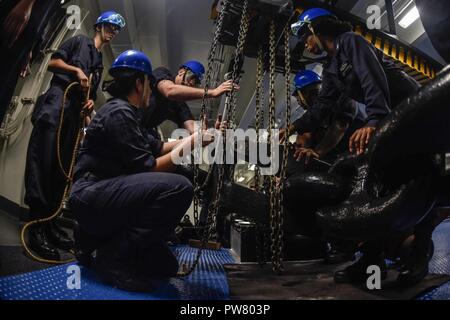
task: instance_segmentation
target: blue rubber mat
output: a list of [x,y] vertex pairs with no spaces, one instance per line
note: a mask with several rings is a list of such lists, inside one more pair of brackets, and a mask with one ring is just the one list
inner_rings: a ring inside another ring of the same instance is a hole
[[[199,265],[195,272],[187,278],[181,278],[171,279],[161,284],[159,288],[153,292],[148,294],[130,293],[104,285],[98,279],[91,271],[81,268],[81,289],[68,289],[67,280],[72,273],[68,274],[69,265],[60,266],[36,272],[0,279],[0,300],[224,300],[229,299],[229,291],[226,277],[222,265],[235,262],[228,250],[213,251],[205,250]],[[195,258],[197,250],[187,247],[176,247],[175,251],[180,263],[190,264]]]
[[[439,226],[435,231],[433,235],[433,240],[435,244],[435,252],[432,260],[430,263],[430,273],[441,274],[450,274],[450,220],[447,220]],[[418,300],[450,300],[450,283],[447,284],[438,288],[423,296]]]
[[[69,290],[67,286],[67,280],[69,276],[67,272],[69,266],[65,265],[36,272],[0,279],[0,300],[7,300],[224,300],[229,299],[229,290],[225,273],[221,265],[235,262],[228,250],[214,251],[205,251],[199,266],[193,274],[186,278],[170,279],[153,292],[148,294],[141,294],[125,292],[102,284],[94,274],[88,270],[81,268],[81,290]],[[450,274],[450,219],[437,228],[433,236],[435,244],[435,253],[430,265],[430,272],[438,274]],[[447,284],[424,295],[420,300],[450,300],[450,283]],[[195,258],[197,250],[187,247],[176,247],[175,251],[180,262],[190,264]]]

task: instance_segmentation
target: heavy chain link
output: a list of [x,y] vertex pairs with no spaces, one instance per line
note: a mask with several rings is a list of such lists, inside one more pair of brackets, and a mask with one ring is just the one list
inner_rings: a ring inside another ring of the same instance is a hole
[[[271,231],[271,239],[272,267],[274,272],[281,273],[284,271],[283,262],[283,255],[284,234],[283,230],[284,220],[284,209],[283,205],[284,181],[286,178],[287,164],[288,160],[289,142],[287,138],[284,143],[283,154],[283,159],[280,170],[279,182],[278,184],[274,176],[269,180]],[[270,31],[269,35],[270,39],[270,87],[269,140],[271,144],[272,134],[271,130],[275,127],[275,121],[274,117],[275,109],[275,71],[276,63],[275,24],[272,20],[270,27]],[[285,68],[286,104],[285,121],[288,128],[291,124],[291,86],[290,82],[291,66],[290,43],[290,29],[288,23],[283,31],[284,36]]]
[[[282,269],[282,256],[284,240],[284,197],[283,199],[284,191],[284,184],[287,174],[287,168],[289,152],[289,137],[286,137],[284,144],[283,155],[283,159],[280,176],[280,186],[278,189],[279,194],[278,197],[278,219],[277,223],[278,227],[278,241],[277,246],[278,252],[278,260]],[[285,51],[285,75],[286,97],[286,109],[285,118],[286,128],[291,127],[291,83],[290,79],[291,71],[290,39],[290,29],[289,24],[285,27],[284,33],[285,37],[284,47]]]
[[[248,11],[248,0],[245,0],[243,4],[242,14],[241,25],[239,32],[237,46],[235,54],[234,61],[232,76],[233,83],[239,84],[240,78],[240,70],[239,66],[240,60],[244,58],[244,48],[248,32],[249,27],[250,17]],[[236,115],[237,97],[237,93],[233,86],[230,95],[231,111],[228,119],[229,123],[234,130],[236,126]],[[227,105],[224,109],[228,110]]]
[[218,18],[214,37],[208,57],[208,65],[205,77],[205,81],[204,94],[202,99],[201,112],[201,119],[203,119],[206,114],[206,106],[208,91],[210,88],[214,61],[216,54],[217,48],[219,43],[219,39],[221,35],[223,26],[224,18],[227,13],[229,9],[230,4],[230,0],[223,0],[222,9],[220,13]]
[[[262,47],[258,48],[257,67],[256,88],[255,103],[255,107],[256,119],[255,123],[256,137],[257,137],[256,141],[259,151],[260,137],[260,131],[263,127],[264,107],[263,85],[264,75],[264,55]],[[261,192],[261,171],[258,165],[256,163],[255,172],[255,192]]]
[[[247,36],[249,28],[250,18],[248,11],[248,0],[245,0],[243,4],[241,21],[240,24],[240,28],[235,52],[233,65],[232,78],[233,84],[239,84],[241,71],[240,64],[241,59],[244,59],[244,49]],[[224,112],[223,119],[228,122],[228,128],[235,130],[237,126],[236,121],[237,96],[237,92],[233,86],[229,94],[229,98],[226,101]],[[226,169],[228,178],[234,182],[234,166],[227,166]],[[225,136],[225,141],[231,143],[235,144],[235,141],[228,141]],[[228,144],[224,143],[224,151],[227,146]]]
[[[272,176],[269,181],[270,213],[271,237],[271,255],[272,268],[274,272],[279,273],[283,272],[282,260],[279,241],[280,237],[281,226],[279,224],[280,221],[279,216],[279,191],[277,185],[276,177]],[[273,157],[272,148],[277,147],[272,144],[273,130],[275,130],[275,113],[276,109],[275,92],[276,66],[276,41],[275,37],[276,29],[275,21],[273,19],[270,23],[269,40],[269,116],[269,128],[268,141],[272,155]]]

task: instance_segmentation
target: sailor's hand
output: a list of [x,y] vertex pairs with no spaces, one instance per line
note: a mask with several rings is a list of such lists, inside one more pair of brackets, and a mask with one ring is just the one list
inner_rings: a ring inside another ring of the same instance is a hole
[[4,44],[9,48],[13,47],[15,43],[25,29],[28,24],[32,11],[35,0],[20,0],[17,4],[11,11],[7,16],[4,21],[1,30],[1,36]]
[[[191,141],[194,147],[197,148],[199,143],[201,142],[202,147],[205,147],[209,145],[215,141],[214,133],[210,132],[212,131],[206,130],[196,131],[192,136],[191,134]],[[201,138],[201,141],[197,140]]]
[[350,153],[356,153],[357,155],[361,155],[365,153],[366,148],[369,143],[372,136],[376,129],[375,127],[366,127],[358,130],[354,133],[350,139],[349,144],[349,149]]
[[223,83],[218,87],[217,88],[210,91],[210,94],[212,98],[216,98],[220,97],[225,94],[229,92],[234,88],[235,92],[236,91],[240,90],[240,87],[238,85],[234,84],[232,80],[229,80]]
[[311,158],[316,158],[316,159],[320,158],[320,155],[312,149],[306,148],[299,148],[295,151],[294,158],[298,161],[302,161],[300,160],[305,159],[305,164],[309,164]]
[[222,114],[219,114],[216,120],[215,127],[216,130],[220,130],[223,118]]
[[215,139],[214,132],[213,132],[209,130],[202,130],[202,146],[205,147],[209,145],[215,141]]
[[82,69],[78,68],[76,74],[82,88],[87,89],[89,86],[89,80],[87,76],[85,74]]
[[94,109],[94,106],[95,104],[93,100],[88,100],[84,106],[83,109],[84,114],[89,115],[91,114]]
[[295,125],[292,125],[287,129],[284,128],[279,130],[279,143],[281,144],[283,144],[287,141],[285,140],[290,138],[292,134],[294,134],[296,130],[294,126]]
[[279,142],[280,144],[284,144],[286,139],[287,133],[287,129],[280,129],[279,132]]
[[295,146],[296,149],[301,148],[305,148],[310,145],[311,145],[312,136],[311,133],[305,133],[301,135],[297,135]]
[[228,123],[227,121],[223,121],[223,116],[220,114],[219,114],[216,120],[215,127],[216,130],[220,130],[222,134],[228,129]]
[[31,72],[30,64],[32,57],[32,51],[30,51],[27,57],[27,59],[24,65],[22,71],[21,69],[20,77],[25,78],[32,73]]

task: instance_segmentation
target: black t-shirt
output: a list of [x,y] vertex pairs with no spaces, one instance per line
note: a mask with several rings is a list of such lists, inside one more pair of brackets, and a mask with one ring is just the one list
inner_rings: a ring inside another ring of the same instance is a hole
[[79,178],[84,174],[89,172],[102,179],[117,177],[123,175],[128,175],[146,172],[150,172],[156,164],[156,159],[160,153],[163,145],[161,141],[154,140],[150,143],[149,139],[145,136],[141,127],[140,120],[137,109],[124,100],[120,99],[112,99],[103,106],[96,115],[87,130],[84,142],[80,150],[76,170],[76,177]]
[[175,82],[175,78],[167,68],[161,67],[153,70],[153,75],[155,79],[153,90],[153,94],[149,108],[144,111],[143,120],[145,128],[151,129],[156,127],[167,120],[174,122],[178,127],[182,128],[185,122],[191,120],[195,120],[188,105],[184,102],[172,101],[163,96],[158,89],[158,84],[162,81],[167,80]]

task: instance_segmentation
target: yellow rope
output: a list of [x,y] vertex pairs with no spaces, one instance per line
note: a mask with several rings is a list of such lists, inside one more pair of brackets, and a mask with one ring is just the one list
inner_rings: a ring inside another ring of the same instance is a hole
[[[64,119],[64,109],[68,94],[74,87],[80,84],[77,82],[72,82],[65,90],[62,102],[60,119],[57,134],[57,157],[60,168],[67,180],[66,186],[59,207],[56,212],[49,217],[29,222],[21,229],[21,242],[27,254],[36,261],[49,264],[65,264],[77,261],[74,258],[65,260],[51,260],[42,258],[35,255],[29,248],[25,240],[26,231],[32,226],[38,224],[49,222],[59,216],[63,210],[65,200],[69,195],[73,181],[74,169],[79,146],[83,135],[84,121],[85,114],[82,109],[80,115],[79,132],[78,132],[69,168],[69,172],[66,172],[62,163],[60,143],[62,130]],[[89,81],[89,85],[86,96],[88,101],[90,95],[92,76],[91,74]],[[73,255],[74,255],[74,251],[68,251]]]

